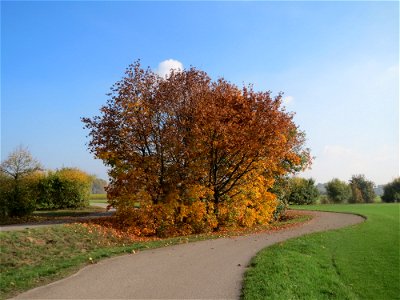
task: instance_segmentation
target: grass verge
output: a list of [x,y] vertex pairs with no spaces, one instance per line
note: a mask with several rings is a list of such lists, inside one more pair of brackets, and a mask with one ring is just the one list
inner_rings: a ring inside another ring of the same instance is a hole
[[34,287],[39,286],[64,277],[75,272],[80,268],[88,264],[95,263],[103,258],[154,248],[208,239],[255,233],[268,230],[273,230],[295,225],[308,220],[309,216],[298,214],[284,221],[274,223],[267,226],[260,226],[249,229],[237,230],[226,228],[214,234],[209,234],[163,239],[150,238],[140,239],[112,229],[89,223],[85,224],[73,224],[11,232],[0,232],[1,243],[0,248],[0,270],[1,274],[0,287],[0,298],[2,299],[13,296]]
[[367,217],[366,222],[343,229],[313,234],[295,239],[264,249],[252,260],[251,267],[247,272],[245,276],[242,298],[247,299],[400,299],[399,256],[399,204],[360,204],[356,205],[336,205],[300,206],[296,208],[361,214]]

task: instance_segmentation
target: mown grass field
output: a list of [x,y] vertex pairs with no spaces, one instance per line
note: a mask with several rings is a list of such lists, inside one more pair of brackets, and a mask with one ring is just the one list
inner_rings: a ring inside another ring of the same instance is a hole
[[94,203],[107,203],[107,194],[91,194],[89,200],[91,204]]
[[352,213],[360,214],[367,217],[366,221],[361,224],[338,230],[314,234],[298,238],[264,249],[252,260],[251,267],[247,272],[245,276],[242,299],[400,299],[400,250],[399,204],[358,204],[356,205],[333,205],[299,206],[295,208]]
[[107,194],[91,194],[89,197],[90,202],[91,201],[102,202],[104,201],[107,202]]
[[163,239],[147,238],[143,239],[125,234],[122,232],[92,224],[77,224],[63,225],[12,232],[0,232],[0,271],[1,275],[0,286],[0,298],[3,299],[27,290],[64,277],[71,274],[87,264],[95,263],[101,259],[134,251],[142,250],[207,239],[258,232],[272,228],[279,228],[308,220],[309,216],[299,215],[282,222],[277,222],[270,225],[243,230],[229,229],[222,229],[214,234],[207,234]]

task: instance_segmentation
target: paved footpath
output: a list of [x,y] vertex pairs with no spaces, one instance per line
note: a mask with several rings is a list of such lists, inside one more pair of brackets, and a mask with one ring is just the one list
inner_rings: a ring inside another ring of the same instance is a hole
[[16,297],[18,299],[161,299],[239,299],[241,290],[243,275],[252,257],[263,248],[282,241],[305,234],[343,227],[363,222],[363,217],[349,214],[318,212],[306,212],[314,216],[314,218],[300,226],[259,234],[197,242],[173,246],[140,252],[136,254],[126,255],[108,259],[84,268],[72,276],[45,286],[31,290]]

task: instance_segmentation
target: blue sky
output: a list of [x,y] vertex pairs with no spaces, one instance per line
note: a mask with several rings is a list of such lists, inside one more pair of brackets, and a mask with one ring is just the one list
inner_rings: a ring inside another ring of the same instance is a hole
[[205,71],[214,79],[222,76],[236,84],[253,83],[256,89],[284,92],[287,109],[296,112],[295,122],[307,133],[307,144],[315,158],[312,169],[300,175],[324,182],[336,177],[346,181],[354,174],[363,174],[378,184],[387,183],[399,174],[399,2],[120,2],[13,2],[1,1],[1,158],[3,159],[20,144],[27,146],[33,155],[47,168],[74,166],[106,179],[106,170],[100,161],[94,159],[85,146],[88,140],[80,118],[95,115],[107,99],[105,95],[111,86],[122,77],[126,66],[140,58],[143,65],[156,69],[162,61],[173,59],[182,63],[184,67],[194,66]]

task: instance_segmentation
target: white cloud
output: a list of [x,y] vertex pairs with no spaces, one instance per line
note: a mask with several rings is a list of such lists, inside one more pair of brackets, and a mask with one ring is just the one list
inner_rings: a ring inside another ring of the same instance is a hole
[[161,62],[159,64],[155,72],[156,73],[162,77],[165,77],[169,75],[172,69],[176,71],[180,71],[183,70],[183,65],[180,61],[172,59],[168,59]]
[[288,105],[292,104],[294,100],[294,97],[292,96],[287,96],[282,99],[283,104],[287,106]]

